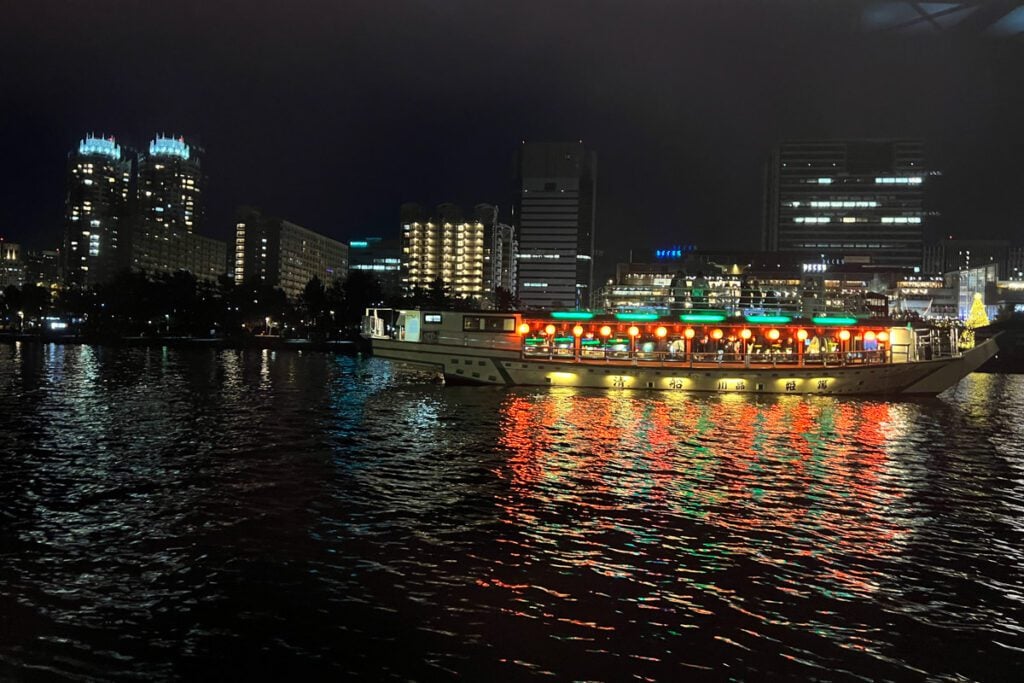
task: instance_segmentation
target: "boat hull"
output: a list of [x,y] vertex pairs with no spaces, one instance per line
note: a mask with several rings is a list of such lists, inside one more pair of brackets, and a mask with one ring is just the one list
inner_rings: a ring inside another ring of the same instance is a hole
[[979,367],[999,350],[995,340],[989,340],[962,356],[921,362],[835,366],[810,365],[746,366],[735,364],[627,361],[608,361],[580,362],[522,356],[519,351],[382,339],[373,339],[373,351],[376,356],[439,372],[447,382],[490,385],[561,386],[609,389],[630,389],[771,394],[878,395],[935,395],[953,386],[962,378]]

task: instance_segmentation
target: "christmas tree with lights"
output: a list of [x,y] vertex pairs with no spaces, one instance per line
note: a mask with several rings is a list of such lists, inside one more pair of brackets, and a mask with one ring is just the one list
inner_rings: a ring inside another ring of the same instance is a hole
[[990,321],[986,312],[981,293],[975,293],[970,311],[964,325],[964,329],[960,337],[960,348],[964,350],[975,347],[975,330],[988,325]]

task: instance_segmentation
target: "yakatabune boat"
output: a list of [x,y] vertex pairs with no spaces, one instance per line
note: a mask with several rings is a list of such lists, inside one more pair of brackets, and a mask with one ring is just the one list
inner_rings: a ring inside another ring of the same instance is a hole
[[447,382],[460,383],[784,394],[935,395],[951,387],[998,352],[997,339],[991,339],[962,354],[957,350],[957,331],[919,328],[886,320],[826,315],[805,319],[782,315],[730,315],[723,311],[692,310],[672,318],[645,313],[602,315],[584,311],[557,311],[542,315],[510,313],[370,309],[364,321],[364,334],[378,357],[440,372]]

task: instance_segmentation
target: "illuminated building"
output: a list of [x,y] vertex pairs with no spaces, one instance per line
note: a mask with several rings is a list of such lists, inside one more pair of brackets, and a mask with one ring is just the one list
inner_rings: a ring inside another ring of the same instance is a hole
[[184,139],[157,135],[149,144],[147,153],[142,156],[139,163],[139,209],[141,221],[150,229],[166,234],[171,229],[193,233],[201,217],[201,196],[203,182],[197,148],[186,143]]
[[942,276],[928,275],[910,275],[896,281],[891,291],[891,308],[894,313],[912,314],[922,318],[956,318],[956,285]]
[[342,243],[285,220],[263,216],[258,210],[246,208],[239,211],[236,223],[233,276],[236,283],[262,282],[281,289],[292,299],[299,297],[310,280],[316,277],[326,286],[347,276],[349,247]]
[[523,143],[516,160],[518,194],[513,220],[518,244],[518,271],[516,275],[520,304],[526,308],[586,308],[590,306],[593,289],[593,274],[596,168],[596,154],[585,149],[582,143]]
[[358,239],[350,240],[348,244],[349,250],[349,271],[362,271],[370,273],[378,279],[385,295],[398,295],[401,290],[401,246],[398,240],[388,240],[378,237],[365,237]]
[[654,256],[654,261],[617,264],[615,277],[601,288],[599,296],[604,311],[616,313],[652,312],[661,315],[676,314],[707,309],[811,316],[834,312],[884,315],[888,309],[888,298],[897,280],[909,278],[914,270],[907,268],[878,269],[856,263],[847,265],[840,259],[800,262],[799,255],[758,252],[699,252],[671,249],[672,256],[657,257],[665,250],[638,251],[640,258]]
[[451,297],[480,300],[484,298],[485,225],[478,220],[464,221],[460,208],[447,202],[436,207],[436,216],[429,216],[418,204],[404,204],[401,208],[403,285],[408,293],[418,289],[429,289],[434,281],[440,278]]
[[984,265],[945,274],[947,283],[956,293],[956,317],[962,320],[966,320],[971,310],[975,294],[980,294],[989,319],[995,319],[1003,309],[1015,312],[1024,312],[1024,281],[1004,276],[1003,268],[997,263],[989,263]]
[[79,286],[92,286],[111,277],[121,264],[127,228],[132,171],[132,160],[113,137],[96,136],[89,134],[81,140],[76,150],[69,155],[65,203],[64,268],[68,284]]
[[25,282],[33,284],[52,290],[59,288],[61,280],[60,275],[60,252],[56,250],[36,250],[26,252],[24,257],[25,267]]
[[923,198],[927,172],[924,168],[923,143],[909,140],[851,140],[847,141],[797,141],[784,143],[774,152],[767,166],[763,235],[763,249],[774,252],[796,252],[808,259],[823,256],[844,258],[845,262],[891,267],[921,267],[925,216]]
[[227,273],[227,245],[222,241],[196,234],[202,216],[200,203],[203,183],[198,149],[181,138],[158,135],[149,143],[147,153],[140,159],[138,177],[138,207],[129,247],[131,268],[149,273],[172,273],[185,270],[200,279],[214,280]]
[[186,270],[200,280],[214,281],[227,272],[227,245],[224,241],[172,228],[156,228],[150,227],[135,230],[132,236],[131,247],[131,264],[133,269],[152,274],[157,273],[168,274]]
[[25,270],[21,255],[20,244],[7,242],[0,238],[0,289],[10,286],[21,287],[25,281]]
[[495,303],[494,299],[496,290],[500,287],[514,297],[516,290],[517,245],[514,228],[510,225],[498,221],[498,207],[490,204],[480,204],[475,207],[475,220],[485,225],[485,240],[487,244],[484,266],[484,280],[488,297],[492,299],[491,303]]

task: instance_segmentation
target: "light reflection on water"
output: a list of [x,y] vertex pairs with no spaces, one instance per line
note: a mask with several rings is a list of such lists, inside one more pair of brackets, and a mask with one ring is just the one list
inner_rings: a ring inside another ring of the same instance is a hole
[[585,680],[815,677],[828,680],[1003,679],[1024,661],[1024,425],[1024,377],[974,375],[939,399],[919,402],[545,389],[456,388],[409,380],[385,362],[302,353],[103,349],[20,344],[0,351],[0,678],[235,678],[351,676],[406,679],[554,676]]

